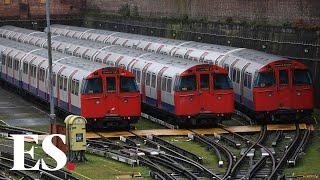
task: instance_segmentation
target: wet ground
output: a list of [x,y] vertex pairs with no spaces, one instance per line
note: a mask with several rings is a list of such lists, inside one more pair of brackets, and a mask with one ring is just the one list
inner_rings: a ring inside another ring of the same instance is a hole
[[8,90],[4,89],[0,86],[0,120],[3,121],[8,124],[14,126],[24,127],[29,128],[27,127],[32,127],[32,129],[36,129],[46,131],[48,128],[50,123],[49,118],[46,112],[42,110],[37,107],[32,103],[27,101],[17,94]]

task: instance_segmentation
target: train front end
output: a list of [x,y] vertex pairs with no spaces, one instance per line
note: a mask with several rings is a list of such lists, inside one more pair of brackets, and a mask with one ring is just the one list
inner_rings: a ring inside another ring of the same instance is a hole
[[87,119],[89,124],[94,128],[98,128],[129,127],[130,124],[137,122],[141,114],[141,110],[140,103],[141,103],[140,96],[134,77],[132,73],[123,69],[114,67],[108,67],[99,70],[86,77],[82,84],[81,99],[81,114]]
[[174,99],[176,108],[176,114],[179,118],[181,124],[203,125],[210,124],[216,124],[221,122],[222,120],[229,119],[231,115],[234,111],[234,98],[232,86],[231,82],[226,71],[218,66],[212,65],[204,64],[202,65],[198,65],[191,68],[180,74],[175,83],[175,95]]
[[284,60],[280,61],[276,61],[267,65],[259,70],[256,74],[255,84],[253,92],[254,92],[254,108],[258,117],[270,120],[297,120],[311,114],[314,106],[313,97],[314,92],[311,75],[307,67],[303,64],[294,60]]

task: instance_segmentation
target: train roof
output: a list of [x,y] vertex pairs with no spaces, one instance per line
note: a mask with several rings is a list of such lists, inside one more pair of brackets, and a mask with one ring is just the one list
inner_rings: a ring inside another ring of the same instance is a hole
[[[86,47],[82,50],[84,51],[89,48],[103,51],[107,53],[116,53],[122,55],[128,56],[131,58],[143,60],[147,62],[155,62],[159,65],[166,66],[170,65],[170,67],[174,68],[177,73],[181,73],[190,68],[199,65],[199,62],[191,61],[185,61],[179,58],[153,53],[149,53],[147,52],[115,45],[109,45],[100,43],[92,42],[84,40],[71,38],[63,36],[52,36],[52,43],[56,43],[58,42],[65,43],[69,43],[69,49],[72,46],[77,46]],[[5,29],[11,31],[13,31],[27,35],[30,34],[28,38],[33,37],[41,38],[43,42],[46,41],[46,34],[42,32],[29,30],[25,30],[24,28],[20,28],[11,26],[5,26],[5,28],[0,28],[1,29]]]
[[[85,60],[81,60],[80,58],[75,57],[60,53],[52,52],[52,57],[53,63],[59,62],[58,63],[69,66],[86,71],[93,72],[99,69],[106,67],[106,64],[105,66],[101,64]],[[19,50],[27,53],[33,51],[31,54],[39,56],[48,59],[48,53],[46,49],[40,48],[35,46],[24,44],[10,40],[2,38],[0,38],[0,43],[3,47],[8,48]]]
[[[255,64],[260,64],[260,67],[276,61],[281,60],[288,60],[280,56],[270,54],[250,49],[241,48],[219,45],[189,41],[176,40],[172,39],[155,37],[141,35],[118,32],[103,30],[94,29],[62,25],[55,24],[51,26],[54,28],[59,28],[67,30],[71,30],[80,32],[85,33],[85,32],[90,33],[95,33],[103,35],[108,35],[125,38],[134,40],[135,41],[145,41],[151,43],[157,43],[165,45],[173,46],[177,47],[181,49],[185,49],[185,51],[192,50],[196,53],[196,51],[201,51],[197,54],[202,54],[205,52],[209,52],[208,57],[210,53],[215,53],[210,57],[217,58],[221,55],[231,55],[244,61],[250,61]],[[211,59],[213,61],[217,59]]]

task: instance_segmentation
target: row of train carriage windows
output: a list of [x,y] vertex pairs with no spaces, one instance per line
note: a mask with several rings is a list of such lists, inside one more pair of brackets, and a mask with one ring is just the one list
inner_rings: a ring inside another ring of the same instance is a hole
[[[172,82],[172,78],[165,76],[161,78],[161,90],[166,92],[171,93]],[[157,77],[155,73],[147,72],[146,75],[145,85],[148,86],[153,87],[151,88],[156,88],[157,81]],[[141,71],[137,69],[133,69],[132,71],[135,76],[137,83],[140,83],[141,81]]]
[[[39,81],[44,82],[45,82],[46,78],[46,70],[43,68],[38,68],[34,65],[31,65],[29,66],[28,62],[23,62],[22,71],[25,74],[29,74],[30,76],[31,77],[36,78],[38,73],[38,75]],[[17,60],[13,60],[13,58],[11,57],[6,58],[6,56],[2,56],[2,64],[4,67],[7,63],[7,66],[8,68],[12,68],[12,66],[15,71],[18,71],[20,67],[20,62]],[[77,96],[79,93],[79,81],[74,79],[69,79],[69,85],[68,90],[71,90],[71,93]],[[63,89],[65,91],[67,90],[68,82],[68,77],[58,76],[59,85],[59,89]],[[53,85],[56,86],[56,75],[54,72],[53,77]],[[7,62],[6,61],[7,58]]]
[[230,72],[230,70],[229,65],[225,64],[224,67],[226,71],[227,71],[232,82],[239,84],[240,83],[240,79],[242,79],[243,86],[249,88],[247,89],[251,89],[252,85],[252,74],[247,72],[243,72],[241,77],[241,72],[239,68],[232,68]]

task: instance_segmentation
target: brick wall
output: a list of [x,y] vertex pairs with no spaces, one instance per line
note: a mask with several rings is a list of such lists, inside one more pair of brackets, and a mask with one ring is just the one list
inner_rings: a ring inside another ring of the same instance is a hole
[[87,2],[87,9],[97,9],[105,11],[103,12],[117,13],[119,8],[123,5],[128,4],[132,7],[138,7],[139,14],[143,16],[156,16],[181,17],[186,15],[190,18],[199,19],[206,17],[210,21],[214,21],[232,19],[238,21],[258,21],[267,22],[271,24],[276,23],[281,24],[285,23],[304,24],[320,24],[320,0],[121,0],[123,1],[115,0],[91,0]]
[[[23,4],[21,0],[12,0],[11,4],[10,5],[6,5],[4,4],[4,0],[0,0],[0,18],[4,19],[7,18],[11,17],[24,18],[41,17],[45,16],[45,3],[40,3],[40,0],[26,0]],[[85,8],[85,0],[51,0],[51,14],[52,16],[56,16],[77,15],[81,13],[81,10]]]
[[9,17],[14,17],[19,16],[20,12],[19,14],[19,0],[12,0],[12,4],[8,5],[4,5],[4,0],[0,0],[0,18]]

